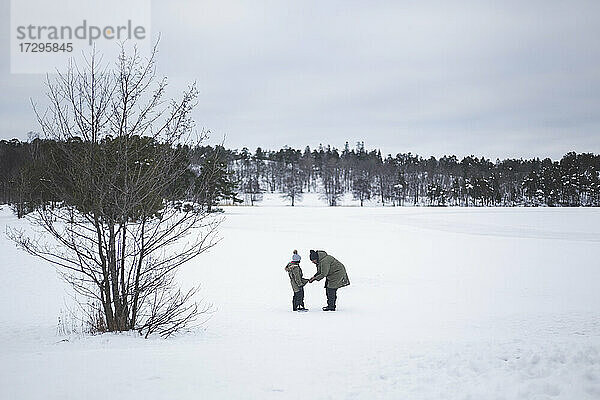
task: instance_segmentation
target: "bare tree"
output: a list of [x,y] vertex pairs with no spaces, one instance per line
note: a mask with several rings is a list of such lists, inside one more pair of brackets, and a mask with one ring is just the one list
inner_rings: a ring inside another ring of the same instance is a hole
[[367,171],[360,171],[357,176],[353,181],[353,193],[354,199],[359,200],[361,208],[364,204],[364,201],[371,199],[373,189],[370,177]]
[[339,165],[339,159],[335,158],[328,158],[323,165],[321,169],[321,175],[324,191],[323,196],[327,201],[330,206],[337,206],[339,200],[344,193],[343,182],[340,176],[341,169]]
[[182,265],[214,245],[219,219],[208,215],[194,198],[207,189],[189,169],[189,147],[206,138],[204,133],[194,136],[194,126],[190,114],[196,103],[197,89],[191,85],[178,101],[165,101],[166,78],[157,79],[155,67],[156,46],[148,59],[144,59],[135,51],[129,56],[123,48],[115,67],[101,66],[98,54],[92,54],[82,69],[73,62],[66,72],[47,80],[49,107],[45,113],[36,112],[43,134],[57,143],[50,157],[45,157],[44,168],[48,188],[59,201],[54,207],[40,207],[26,217],[35,225],[42,228],[40,236],[32,237],[23,231],[12,230],[9,235],[22,249],[57,266],[61,275],[78,293],[100,305],[107,331],[138,330],[144,334],[156,333],[167,336],[188,325],[206,309],[193,302],[197,287],[182,291],[176,283],[176,274]]
[[251,203],[249,204],[254,207],[254,203],[262,200],[264,191],[260,184],[262,161],[252,155],[247,148],[243,148],[240,156],[238,174],[239,187],[244,195],[246,203]]
[[254,203],[262,200],[263,196],[263,191],[259,184],[259,180],[254,176],[248,176],[242,182],[241,186],[242,190],[245,195],[246,199],[250,202],[251,206],[254,206]]
[[302,171],[300,169],[300,161],[301,153],[288,148],[285,148],[283,152],[282,163],[282,184],[283,196],[291,201],[291,206],[294,206],[296,201],[302,199],[303,195],[302,191],[303,187]]

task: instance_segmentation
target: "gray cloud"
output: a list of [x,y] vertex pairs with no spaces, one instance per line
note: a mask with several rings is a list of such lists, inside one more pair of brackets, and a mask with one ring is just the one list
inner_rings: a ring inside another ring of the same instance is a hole
[[[284,2],[280,1],[153,2],[153,33],[161,33],[159,64],[161,72],[169,76],[173,96],[192,80],[197,82],[202,95],[195,116],[199,126],[211,129],[217,142],[224,134],[229,147],[267,147],[315,145],[329,143],[341,146],[346,141],[366,140],[367,146],[377,146],[388,152],[410,151],[424,155],[472,154],[501,157],[559,156],[570,150],[600,152],[600,3],[591,1],[474,2],[389,2],[327,1]],[[8,75],[8,30],[3,27],[0,63],[0,128],[2,137],[24,136],[33,120],[28,96],[41,97],[41,77]]]

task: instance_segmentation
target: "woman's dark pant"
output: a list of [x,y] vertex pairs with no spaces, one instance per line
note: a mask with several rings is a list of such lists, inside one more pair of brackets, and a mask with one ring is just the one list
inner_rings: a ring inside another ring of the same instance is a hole
[[326,286],[327,306],[330,308],[336,309],[334,308],[336,308],[337,290],[338,289],[328,288]]
[[304,307],[304,289],[302,286],[298,292],[294,292],[293,299],[293,310],[296,311],[298,307]]

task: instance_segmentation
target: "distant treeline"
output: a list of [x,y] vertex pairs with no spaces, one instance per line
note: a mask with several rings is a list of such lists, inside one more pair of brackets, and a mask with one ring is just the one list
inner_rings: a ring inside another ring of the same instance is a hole
[[[37,209],[53,208],[61,204],[75,205],[81,211],[98,206],[98,199],[81,190],[82,187],[93,187],[97,193],[122,194],[128,183],[143,174],[159,169],[169,176],[168,185],[156,185],[152,182],[138,183],[153,196],[146,195],[143,202],[138,201],[133,209],[152,209],[159,213],[163,200],[173,203],[178,207],[189,207],[191,202],[210,212],[213,206],[224,200],[240,202],[236,197],[234,181],[225,161],[219,157],[220,151],[203,152],[204,156],[195,155],[196,164],[192,165],[191,157],[195,150],[187,146],[171,146],[146,136],[132,136],[113,138],[108,136],[96,142],[85,142],[78,138],[62,141],[35,139],[29,142],[21,142],[15,139],[10,141],[0,140],[0,204],[10,204],[17,215],[21,217]],[[76,175],[73,171],[93,172],[93,181],[87,181],[83,173],[75,185],[64,177]],[[111,206],[101,206],[101,213],[107,217],[118,211],[120,206],[107,201]],[[179,173],[169,171],[184,171]]]
[[[307,192],[319,192],[330,206],[336,206],[343,194],[350,193],[362,204],[369,199],[383,205],[479,206],[600,206],[600,155],[569,152],[558,161],[548,159],[509,159],[492,161],[483,157],[468,156],[459,160],[456,156],[433,157],[425,158],[409,153],[383,156],[379,150],[367,150],[360,141],[353,149],[347,142],[342,150],[326,146],[301,150],[286,147],[276,151],[257,149],[253,152],[247,149],[232,150],[219,146],[182,147],[180,151],[190,165],[190,176],[173,185],[174,197],[181,198],[192,197],[209,208],[225,201],[252,205],[260,201],[264,192],[281,193],[293,205]],[[20,215],[49,202],[58,202],[62,199],[44,199],[44,171],[36,170],[37,160],[48,156],[54,146],[52,141],[37,139],[28,142],[0,140],[0,203],[13,205]],[[194,188],[195,177],[201,177],[202,189]]]
[[[257,148],[253,153],[245,147],[242,151],[218,149],[234,179],[238,193],[243,195],[245,202],[252,204],[260,199],[263,192],[279,192],[288,197],[292,205],[306,192],[319,192],[331,207],[337,205],[342,195],[349,193],[362,204],[369,199],[383,205],[401,206],[405,204],[439,206],[600,206],[600,156],[588,153],[577,154],[573,152],[568,153],[559,161],[535,158],[530,160],[510,159],[492,161],[483,157],[468,156],[459,160],[456,156],[433,157],[425,158],[409,153],[383,156],[379,150],[366,150],[363,142],[359,142],[352,149],[347,142],[342,150],[325,145],[312,150],[307,146],[303,151],[287,147],[274,152]],[[200,156],[199,160],[207,153],[215,151],[213,147],[201,147],[194,150],[194,154]]]

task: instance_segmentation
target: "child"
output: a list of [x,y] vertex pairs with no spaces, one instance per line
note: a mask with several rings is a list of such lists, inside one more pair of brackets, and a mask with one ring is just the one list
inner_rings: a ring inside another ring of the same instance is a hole
[[304,291],[303,287],[308,281],[308,279],[303,278],[303,274],[301,269],[299,265],[301,258],[296,249],[293,252],[292,261],[287,264],[285,268],[289,275],[292,288],[294,292],[293,299],[293,311],[308,311],[304,306]]

